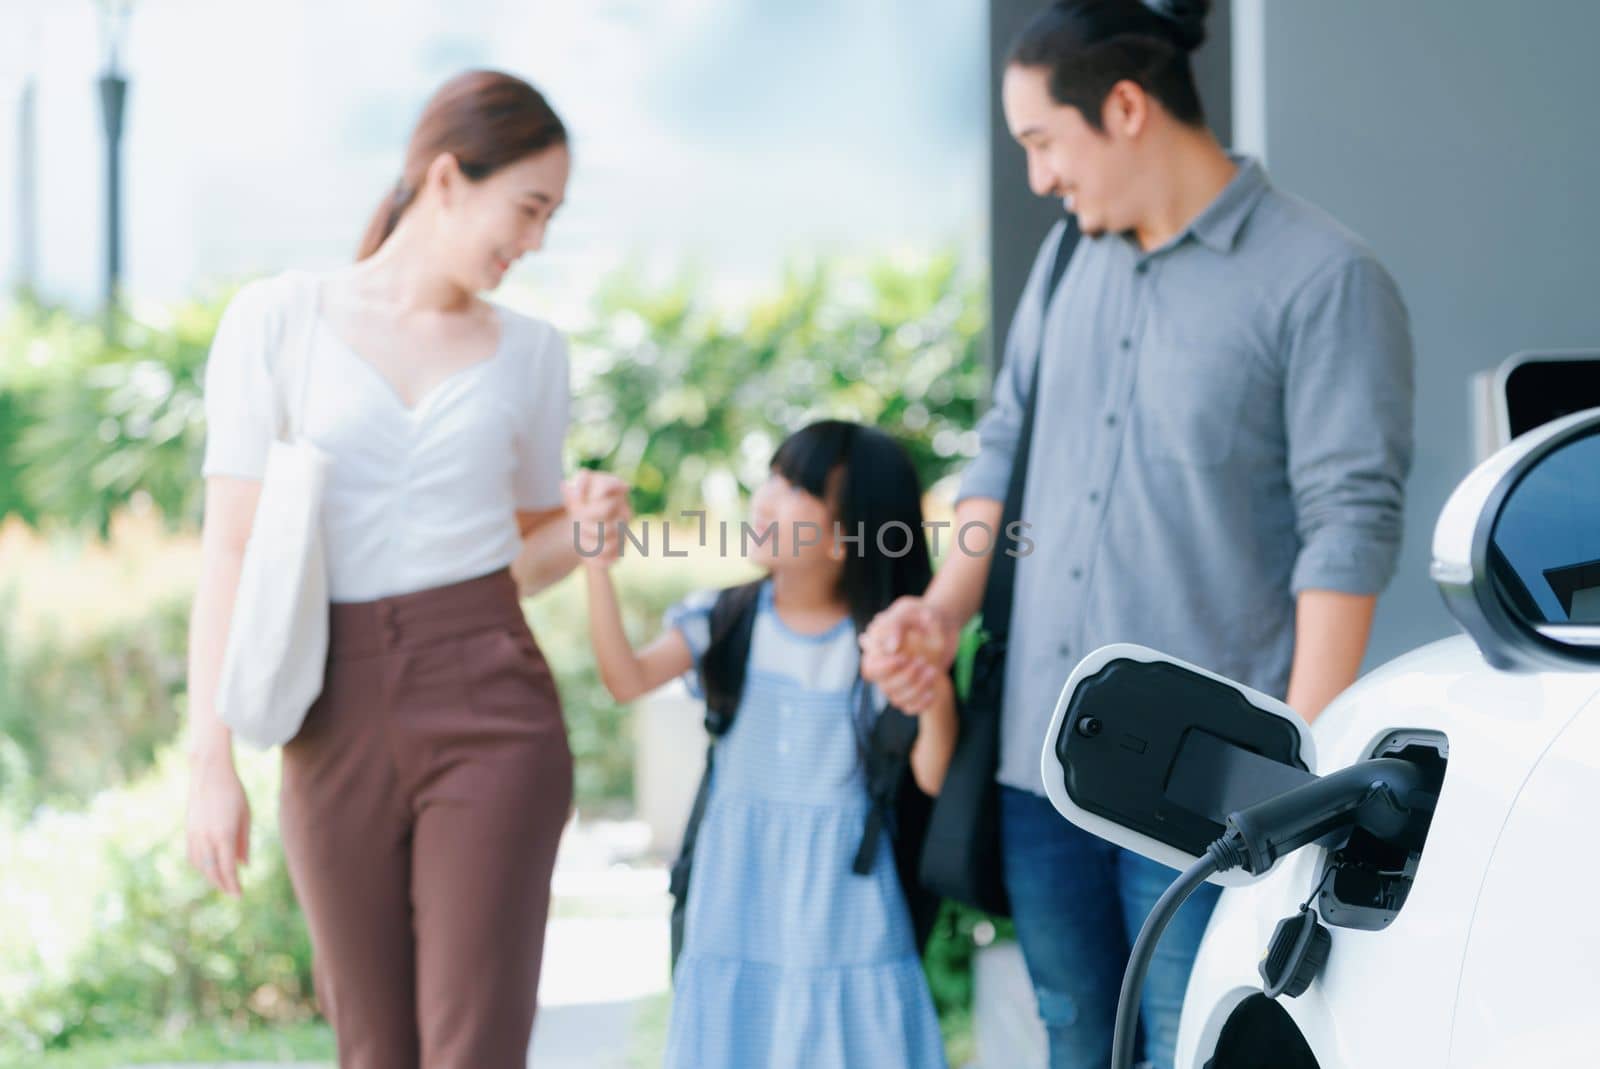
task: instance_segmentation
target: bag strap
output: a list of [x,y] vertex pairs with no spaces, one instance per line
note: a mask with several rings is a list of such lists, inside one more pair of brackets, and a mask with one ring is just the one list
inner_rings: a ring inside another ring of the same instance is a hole
[[281,441],[294,442],[303,431],[312,365],[311,347],[320,299],[320,278],[311,272],[293,271],[284,276],[285,295],[280,305],[276,332],[270,343],[275,355],[271,365],[275,390],[277,435]]
[[[870,803],[862,835],[851,869],[857,875],[869,875],[877,855],[879,840],[886,826],[892,824],[893,808],[909,764],[911,751],[918,734],[918,721],[891,706],[887,706],[874,718],[865,759],[867,787]],[[870,689],[862,685],[862,703],[870,703]],[[896,830],[890,825],[889,832],[892,837]]]
[[[1069,214],[1064,222],[1042,300],[1038,333],[1039,347],[1029,385],[1001,519],[1001,537],[1020,519],[1032,444],[1039,382],[1044,357],[1043,348],[1048,313],[1062,277],[1077,247],[1081,234],[1075,217]],[[981,609],[983,627],[988,636],[985,644],[998,652],[1008,640],[1015,575],[1015,558],[1008,550],[993,553]]]
[[706,730],[714,739],[726,733],[732,725],[742,694],[757,612],[759,596],[763,580],[756,580],[718,593],[710,614],[708,646],[701,659],[700,671],[706,694]]
[[704,768],[682,836],[678,855],[669,873],[669,892],[674,901],[670,927],[670,962],[674,970],[683,943],[685,907],[698,831],[708,805],[713,774],[717,739],[731,727],[741,696],[752,639],[761,580],[720,591],[710,613],[710,641],[699,666],[706,693],[705,726],[709,736]]
[[[905,901],[919,952],[926,944],[938,914],[941,898],[923,885],[918,874],[926,842],[933,800],[921,791],[910,771],[910,757],[920,728],[918,720],[887,704],[874,719],[865,755],[867,790],[870,802],[851,872],[857,875],[869,876],[879,855],[882,836],[889,836],[891,861],[896,868],[898,887]],[[863,682],[861,703],[870,713],[871,691]]]

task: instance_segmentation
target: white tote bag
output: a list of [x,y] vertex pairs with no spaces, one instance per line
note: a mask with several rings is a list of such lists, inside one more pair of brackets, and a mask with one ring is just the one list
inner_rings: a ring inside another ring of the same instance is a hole
[[322,504],[331,458],[302,436],[310,358],[309,345],[316,312],[317,286],[314,276],[291,275],[291,297],[285,304],[272,371],[277,418],[277,438],[269,448],[259,501],[244,556],[217,696],[218,714],[238,738],[261,749],[282,744],[297,734],[308,709],[322,691],[328,640],[328,586],[322,528]]

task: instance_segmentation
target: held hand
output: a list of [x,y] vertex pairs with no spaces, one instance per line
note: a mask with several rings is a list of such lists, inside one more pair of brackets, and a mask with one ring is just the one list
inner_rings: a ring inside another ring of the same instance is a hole
[[576,472],[572,478],[562,482],[563,504],[573,519],[583,523],[621,523],[631,518],[631,509],[628,503],[629,485],[617,476],[604,472],[585,469]]
[[229,753],[197,755],[192,759],[186,834],[188,859],[214,888],[236,897],[241,895],[238,868],[248,862],[250,814],[249,804]]
[[[896,701],[885,692],[890,705],[907,715],[915,717],[928,716],[941,707],[948,708],[954,699],[954,683],[948,672],[934,672],[930,676],[918,677],[917,689],[908,690],[905,703]],[[912,658],[910,665],[915,668],[927,666],[923,662]]]
[[948,669],[955,657],[959,627],[947,618],[943,612],[924,597],[902,596],[873,619],[863,637],[862,648],[873,647],[879,653],[905,655],[925,660],[941,670]]
[[628,485],[622,480],[608,473],[584,470],[562,484],[563,504],[576,527],[575,533],[586,567],[607,569],[619,559],[623,537],[621,527],[633,516],[628,501]]
[[954,657],[956,642],[955,630],[938,610],[921,598],[903,596],[875,618],[861,637],[863,678],[877,685],[891,704],[910,714],[920,714],[931,708],[937,699],[939,688]]

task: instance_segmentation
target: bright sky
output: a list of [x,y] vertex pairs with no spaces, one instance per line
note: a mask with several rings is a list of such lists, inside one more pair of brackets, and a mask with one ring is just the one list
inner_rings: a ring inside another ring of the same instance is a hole
[[[829,252],[857,254],[920,250],[955,242],[979,249],[984,217],[985,5],[979,0],[350,0],[138,0],[133,7],[126,65],[132,82],[125,141],[125,272],[134,298],[170,299],[212,280],[296,266],[329,266],[349,255],[375,202],[397,175],[407,132],[432,87],[463,67],[489,65],[519,73],[543,88],[574,133],[575,178],[545,255],[521,267],[511,283],[553,311],[580,301],[597,278],[633,256],[663,273],[696,264],[720,290],[764,289],[786,258]],[[39,79],[39,281],[46,294],[88,306],[97,298],[102,259],[103,143],[95,82],[103,53],[91,0],[0,0],[0,278],[15,278],[17,100],[30,65]]]

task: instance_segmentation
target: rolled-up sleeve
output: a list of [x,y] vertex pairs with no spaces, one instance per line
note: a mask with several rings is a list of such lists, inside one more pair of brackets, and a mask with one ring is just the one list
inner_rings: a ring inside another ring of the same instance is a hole
[[977,425],[979,452],[963,474],[956,500],[958,504],[968,498],[1005,499],[1023,421],[1028,388],[1033,379],[1040,355],[1040,332],[1048,270],[1067,226],[1059,222],[1041,245],[1021,295],[1006,338],[1002,363],[995,380],[992,404]]
[[1378,594],[1394,575],[1402,531],[1404,485],[1412,463],[1413,351],[1407,314],[1395,282],[1375,260],[1365,255],[1334,265],[1307,283],[1289,309],[1284,401],[1287,433],[1287,465],[1300,547],[1291,579],[1293,593],[1316,588],[1353,594]]

